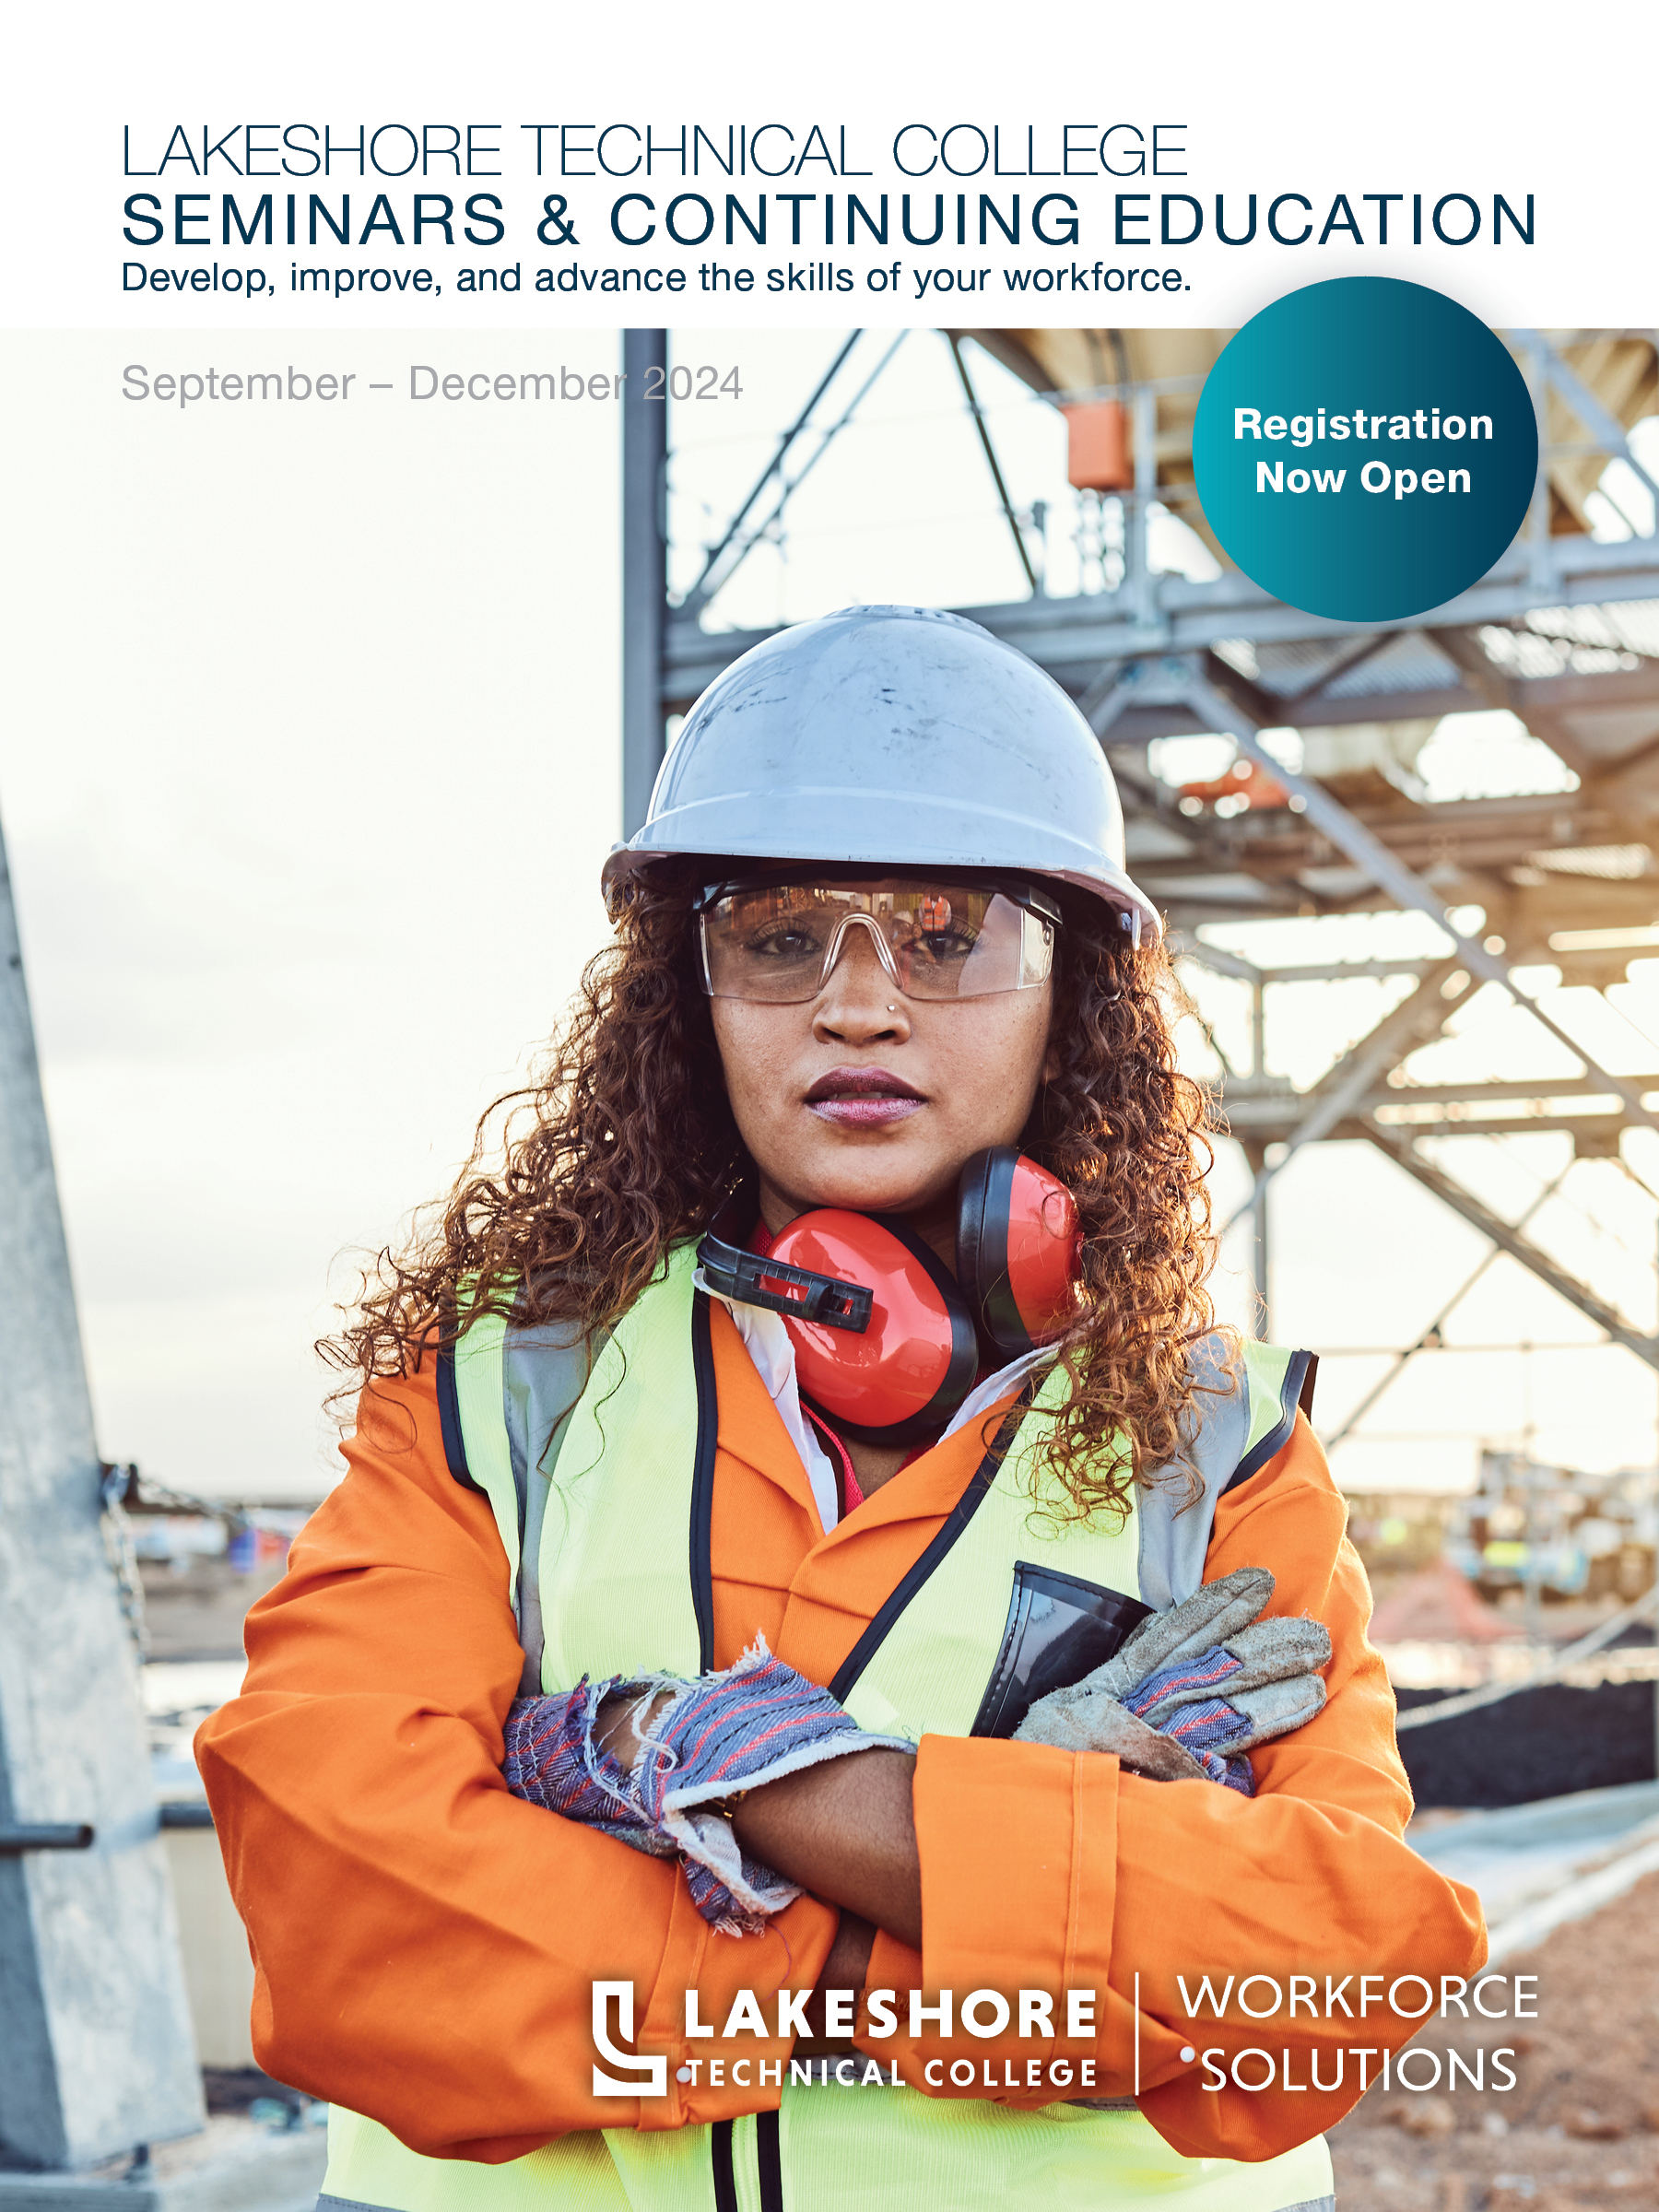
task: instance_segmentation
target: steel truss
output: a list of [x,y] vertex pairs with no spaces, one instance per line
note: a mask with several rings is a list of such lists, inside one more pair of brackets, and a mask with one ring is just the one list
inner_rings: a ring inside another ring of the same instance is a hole
[[[1645,1363],[1659,1369],[1659,1337],[1638,1326],[1525,1233],[1525,1220],[1506,1222],[1421,1147],[1438,1136],[1561,1132],[1578,1158],[1618,1158],[1626,1130],[1659,1127],[1659,1067],[1608,1069],[1516,978],[1515,970],[1548,963],[1569,982],[1606,990],[1659,929],[1659,538],[1653,531],[1606,544],[1583,534],[1583,490],[1616,456],[1654,494],[1618,416],[1568,356],[1595,363],[1598,335],[1621,347],[1628,392],[1630,341],[1652,334],[1511,334],[1540,412],[1540,469],[1528,527],[1493,570],[1453,602],[1417,618],[1367,624],[1320,619],[1273,599],[1234,571],[1207,582],[1153,571],[1147,535],[1156,507],[1191,501],[1191,484],[1171,484],[1159,405],[1200,381],[1186,377],[1066,393],[1006,333],[948,335],[1005,519],[1018,540],[1019,525],[959,348],[973,335],[1050,400],[1121,397],[1135,427],[1135,487],[1121,495],[1124,573],[1116,588],[1058,599],[1035,587],[1025,601],[958,609],[1030,655],[1077,700],[1110,756],[1124,799],[1132,868],[1169,917],[1175,953],[1249,982],[1255,1008],[1253,1066],[1223,1074],[1225,1120],[1253,1168],[1256,1280],[1265,1323],[1268,1187],[1288,1159],[1312,1141],[1362,1138],[1506,1253]],[[1263,735],[1412,722],[1494,707],[1510,710],[1578,779],[1571,792],[1434,804],[1382,782],[1338,796],[1330,782],[1288,770]],[[681,713],[731,661],[770,632],[706,629],[703,619],[761,489],[781,479],[808,427],[811,406],[795,423],[681,607],[629,603],[628,829],[637,827],[669,714]],[[1264,994],[1270,983],[1412,973],[1414,991],[1305,1090],[1266,1076],[1262,1058]],[[1259,969],[1202,938],[1206,924],[1389,910],[1420,910],[1446,935],[1443,959]],[[1441,1031],[1471,982],[1501,987],[1576,1065],[1577,1073],[1504,1082],[1416,1083],[1406,1063]],[[1278,805],[1194,814],[1151,770],[1147,747],[1161,737],[1219,732],[1281,792]],[[665,503],[657,500],[652,575],[663,574]],[[629,346],[665,359],[665,333],[633,333]],[[641,641],[657,639],[655,690],[647,692]],[[1483,910],[1478,937],[1456,927],[1453,911]],[[638,497],[628,505],[628,533],[640,530]],[[1401,1352],[1394,1375],[1438,1329]],[[647,572],[630,551],[629,577]]]

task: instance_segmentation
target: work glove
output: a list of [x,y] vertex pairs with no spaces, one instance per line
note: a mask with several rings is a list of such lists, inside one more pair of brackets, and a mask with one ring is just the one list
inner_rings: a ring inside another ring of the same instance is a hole
[[[802,1891],[741,1852],[728,1814],[733,1798],[816,1763],[878,1747],[912,1750],[907,1739],[865,1734],[833,1698],[771,1655],[761,1637],[732,1668],[688,1681],[667,1675],[581,1682],[573,1691],[515,1700],[508,1712],[503,1775],[514,1795],[600,1830],[653,1856],[679,1856],[697,1911],[721,1934],[754,1933]],[[617,1692],[634,1700],[640,1752],[629,1768],[594,1742],[594,1726],[602,1701]],[[669,1700],[647,1721],[643,1715],[665,1691]]]
[[1069,1750],[1112,1751],[1133,1771],[1156,1779],[1208,1779],[1252,1796],[1253,1779],[1246,1754],[1253,1746],[1301,1726],[1323,1708],[1326,1692],[1319,1671],[1331,1658],[1330,1636],[1320,1622],[1298,1618],[1258,1618],[1274,1594],[1275,1578],[1265,1569],[1246,1568],[1203,1587],[1181,1604],[1139,1624],[1113,1657],[1077,1683],[1053,1691],[1033,1704],[1014,1736]]

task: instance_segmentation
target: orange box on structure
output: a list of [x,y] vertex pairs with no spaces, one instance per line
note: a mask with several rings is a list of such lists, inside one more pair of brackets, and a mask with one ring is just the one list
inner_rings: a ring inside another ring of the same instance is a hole
[[1108,399],[1075,403],[1060,408],[1068,425],[1068,480],[1074,488],[1102,491],[1132,488],[1135,479],[1129,449],[1127,412],[1122,401]]

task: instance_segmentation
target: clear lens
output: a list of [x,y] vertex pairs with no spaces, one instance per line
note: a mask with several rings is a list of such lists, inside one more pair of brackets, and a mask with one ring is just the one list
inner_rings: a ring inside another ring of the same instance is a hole
[[1052,971],[1054,925],[1001,893],[982,888],[924,884],[894,888],[835,888],[807,883],[742,887],[716,900],[700,917],[705,987],[711,995],[771,1003],[802,1003],[817,995],[853,933],[866,929],[876,935],[885,967],[904,994],[923,1001],[986,995],[1039,985]]

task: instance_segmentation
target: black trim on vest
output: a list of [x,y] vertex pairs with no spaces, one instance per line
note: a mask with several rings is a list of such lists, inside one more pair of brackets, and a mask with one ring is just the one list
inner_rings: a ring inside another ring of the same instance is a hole
[[735,2178],[733,2144],[734,2122],[726,2120],[712,2124],[710,2130],[713,2191],[716,2212],[739,2212],[739,2203]]
[[953,1547],[989,1491],[1034,1394],[1032,1381],[1029,1379],[1017,1403],[1006,1418],[994,1442],[931,1542],[879,1608],[829,1685],[830,1694],[843,1703],[904,1609]]
[[1311,1414],[1317,1363],[1316,1356],[1306,1350],[1295,1350],[1290,1355],[1280,1393],[1280,1417],[1265,1436],[1245,1455],[1219,1494],[1223,1496],[1250,1478],[1271,1462],[1289,1439],[1299,1409]]
[[437,1357],[436,1389],[442,1442],[449,1473],[458,1484],[481,1495],[488,1495],[472,1476],[466,1462],[453,1352],[441,1352]]
[[1297,1402],[1299,1410],[1311,1421],[1319,1364],[1318,1355],[1310,1352],[1305,1355],[1306,1371]]
[[779,2112],[776,2108],[757,2114],[757,2147],[761,2212],[784,2212]]
[[718,1412],[712,1346],[711,1300],[700,1290],[694,1294],[692,1315],[692,1354],[697,1396],[697,1431],[690,1507],[689,1558],[692,1597],[700,1641],[699,1672],[707,1673],[713,1668],[713,1604],[712,1561],[712,1515],[714,1470],[718,1439]]

